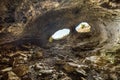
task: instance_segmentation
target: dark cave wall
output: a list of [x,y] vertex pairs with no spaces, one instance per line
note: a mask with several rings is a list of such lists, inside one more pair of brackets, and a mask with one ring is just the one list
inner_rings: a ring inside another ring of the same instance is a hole
[[[83,21],[82,20],[90,22],[93,21],[97,21],[97,19],[101,18],[101,20],[109,19],[118,15],[120,13],[118,12],[113,12],[115,11],[111,9],[105,10],[101,8],[97,8],[97,6],[102,6],[98,4],[102,2],[103,2],[102,4],[111,2],[119,4],[119,1],[117,0],[104,0],[96,3],[99,5],[93,4],[97,2],[93,0],[91,0],[87,2],[83,0],[70,0],[68,1],[64,0],[60,1],[54,0],[47,1],[49,0],[44,0],[40,1],[32,0],[31,1],[27,0],[23,1],[24,0],[3,0],[5,1],[1,1],[0,6],[1,7],[0,10],[1,11],[0,16],[0,39],[0,44],[3,44],[12,42],[23,38],[27,40],[28,40],[28,38],[40,39],[41,41],[41,38],[45,38],[46,42],[47,40],[51,34],[53,34],[56,30],[66,26],[71,28],[75,26],[81,21],[79,20]],[[48,32],[48,34],[44,35],[44,32]],[[98,30],[94,32],[98,33],[96,32],[98,31],[99,34],[99,27]],[[51,28],[45,26],[50,26],[49,25],[53,28]],[[104,8],[107,8],[105,5]],[[85,17],[80,17],[80,16],[84,16]],[[94,26],[94,23],[91,24]],[[47,28],[45,31],[44,28]],[[108,11],[111,10],[111,12]],[[88,17],[89,19],[89,20],[87,19]],[[55,30],[54,28],[55,25]],[[48,30],[51,29],[53,30]],[[62,18],[63,16],[63,20]],[[74,14],[75,13],[77,14]],[[60,19],[57,19],[58,18]],[[99,23],[99,20],[98,21]],[[60,25],[57,25],[58,24]],[[56,27],[57,26],[59,27]],[[34,40],[33,41],[34,43]]]

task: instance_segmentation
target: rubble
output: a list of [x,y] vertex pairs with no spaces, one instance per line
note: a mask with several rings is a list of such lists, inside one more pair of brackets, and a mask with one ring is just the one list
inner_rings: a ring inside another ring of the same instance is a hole
[[18,65],[20,66],[15,66],[17,67],[13,68],[13,72],[17,74],[17,75],[21,77],[22,76],[23,76],[29,72],[29,67],[26,65]]

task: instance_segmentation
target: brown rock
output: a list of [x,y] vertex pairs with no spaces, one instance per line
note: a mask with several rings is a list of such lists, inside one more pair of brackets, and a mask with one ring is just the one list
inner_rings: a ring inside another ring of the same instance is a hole
[[66,78],[62,78],[61,80],[73,80],[69,77],[64,77]]
[[2,58],[1,62],[3,63],[7,63],[8,64],[10,60],[9,58]]
[[19,76],[23,76],[28,73],[29,67],[26,65],[20,65],[18,66],[14,68],[13,67],[13,72],[14,72]]
[[40,51],[35,54],[36,58],[42,58],[43,57],[43,53],[44,52]]
[[36,58],[39,59],[43,57],[43,51],[39,50],[38,51],[34,51],[36,52],[31,54],[33,54],[32,57],[36,59]]
[[57,57],[56,58],[56,65],[64,65],[65,63],[65,61]]
[[86,76],[86,73],[83,69],[87,67],[86,65],[81,65],[71,62],[66,63],[63,67],[66,71],[67,72],[75,72],[84,76]]
[[1,70],[1,72],[7,72],[12,70],[12,67],[8,67],[6,68]]
[[76,72],[83,75],[84,76],[86,76],[87,75],[85,71],[82,69],[76,69]]
[[15,73],[11,71],[12,72],[8,72],[8,80],[21,80]]
[[34,65],[34,69],[37,70],[43,69],[44,66],[38,63]]
[[88,80],[83,77],[81,77],[81,80]]
[[75,68],[77,68],[66,63],[63,67],[66,72],[71,72],[75,71]]
[[22,80],[13,72],[11,71],[9,72],[1,78],[4,80]]
[[22,80],[33,80],[29,75],[25,75],[27,76],[22,77]]
[[40,70],[40,73],[45,74],[51,74],[55,71],[53,70]]

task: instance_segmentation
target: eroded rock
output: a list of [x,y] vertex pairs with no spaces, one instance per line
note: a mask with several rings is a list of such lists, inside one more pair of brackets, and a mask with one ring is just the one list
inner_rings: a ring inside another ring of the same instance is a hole
[[22,80],[13,72],[11,71],[9,72],[1,78],[4,80]]
[[16,66],[14,69],[13,67],[13,72],[15,73],[19,76],[23,76],[29,72],[29,67],[26,65],[19,65],[20,66]]

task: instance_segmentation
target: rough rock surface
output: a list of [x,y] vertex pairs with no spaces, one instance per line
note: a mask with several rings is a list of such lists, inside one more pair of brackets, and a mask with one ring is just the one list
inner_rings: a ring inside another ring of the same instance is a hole
[[[120,80],[120,64],[119,66],[120,58],[120,19],[120,0],[87,0],[89,1],[83,0],[3,0],[5,1],[0,0],[1,1],[0,6],[0,80],[58,80]],[[54,43],[49,43],[49,39],[52,34],[58,30],[64,28],[70,28],[72,33],[64,39],[57,41],[52,42]],[[91,32],[85,33],[80,34],[75,31],[75,28],[80,22],[87,21],[91,26]]]

